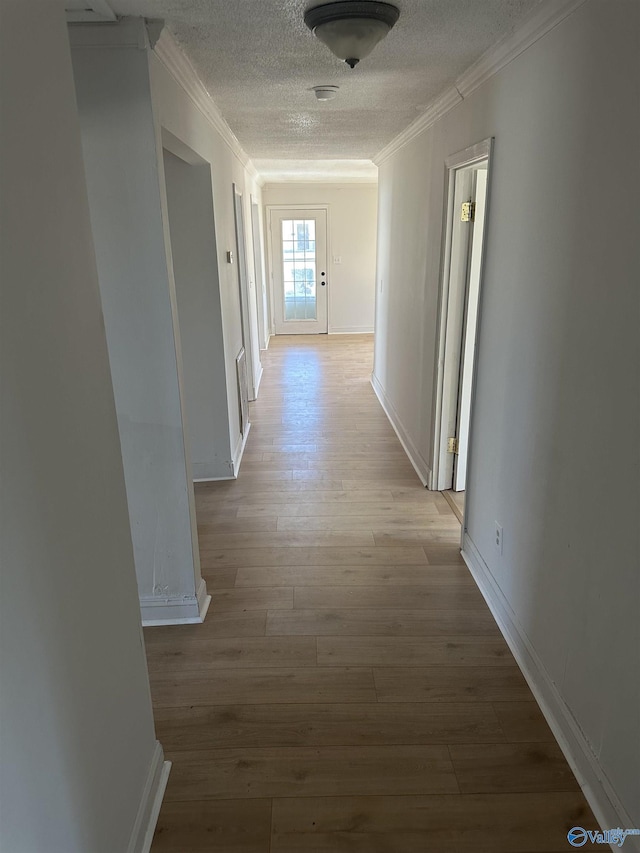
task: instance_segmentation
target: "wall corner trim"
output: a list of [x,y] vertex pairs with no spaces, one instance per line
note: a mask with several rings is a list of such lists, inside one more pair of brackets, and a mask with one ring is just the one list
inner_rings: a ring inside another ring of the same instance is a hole
[[502,39],[488,50],[461,75],[457,79],[454,84],[434,99],[423,113],[374,156],[372,161],[378,166],[435,123],[529,47],[553,29],[583,4],[587,0],[546,0],[516,31]]
[[260,362],[260,366],[259,373],[255,388],[256,398],[257,400],[259,388],[264,374],[264,368],[262,364]]
[[256,183],[262,187],[264,182],[251,160],[242,147],[239,141],[225,120],[212,97],[199,77],[189,59],[180,48],[168,29],[165,26],[153,50],[155,55],[216,130]]
[[234,455],[233,463],[234,479],[238,478],[241,463],[245,449],[248,437],[251,428],[251,424],[250,422],[244,435],[240,435]]
[[164,754],[161,744],[156,740],[154,750],[133,829],[127,849],[127,853],[146,853],[150,850],[172,763],[164,760]]
[[[551,679],[474,542],[465,529],[463,537],[462,555],[492,614],[571,768],[601,828],[623,827],[629,828],[635,825],[610,784],[579,725]],[[640,840],[636,837],[627,837],[625,848],[640,853]]]
[[199,624],[204,622],[212,597],[208,594],[205,580],[200,578],[198,586],[193,595],[178,595],[161,597],[157,596],[141,596],[140,601],[142,625],[146,627],[165,625],[190,624]]
[[431,470],[411,439],[399,418],[397,413],[393,406],[387,398],[384,390],[376,376],[372,373],[371,378],[371,383],[375,393],[409,460],[414,468],[422,484],[426,487],[430,481],[431,477]]

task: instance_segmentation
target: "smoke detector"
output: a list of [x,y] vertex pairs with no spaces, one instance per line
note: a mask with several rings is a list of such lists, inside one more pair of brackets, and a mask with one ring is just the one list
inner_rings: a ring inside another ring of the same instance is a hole
[[336,95],[339,89],[339,87],[335,85],[320,85],[312,87],[312,88],[318,101],[325,101],[332,100]]

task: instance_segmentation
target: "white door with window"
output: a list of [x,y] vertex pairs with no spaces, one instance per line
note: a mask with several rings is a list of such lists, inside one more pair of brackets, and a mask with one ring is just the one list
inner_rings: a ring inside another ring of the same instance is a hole
[[328,332],[327,290],[328,282],[327,257],[327,212],[322,209],[298,210],[271,210],[271,251],[273,275],[275,327],[276,334],[319,334]]

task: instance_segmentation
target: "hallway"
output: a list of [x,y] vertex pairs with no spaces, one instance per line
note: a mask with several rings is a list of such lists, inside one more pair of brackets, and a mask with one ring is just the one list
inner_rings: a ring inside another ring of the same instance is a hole
[[201,484],[196,490],[202,570],[213,599],[205,624],[144,629],[157,733],[173,766],[155,837],[153,853],[314,853],[339,851],[426,853],[558,853],[569,848],[566,831],[576,824],[596,826],[586,802],[459,553],[460,524],[446,500],[421,485],[371,388],[372,337],[274,337],[264,357],[265,372],[238,481]]

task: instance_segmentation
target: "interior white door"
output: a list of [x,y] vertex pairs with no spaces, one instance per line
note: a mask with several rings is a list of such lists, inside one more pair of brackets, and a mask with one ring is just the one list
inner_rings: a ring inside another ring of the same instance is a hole
[[271,210],[271,250],[274,292],[275,334],[319,334],[328,332],[327,290],[328,286],[327,263],[327,213],[322,209]]

